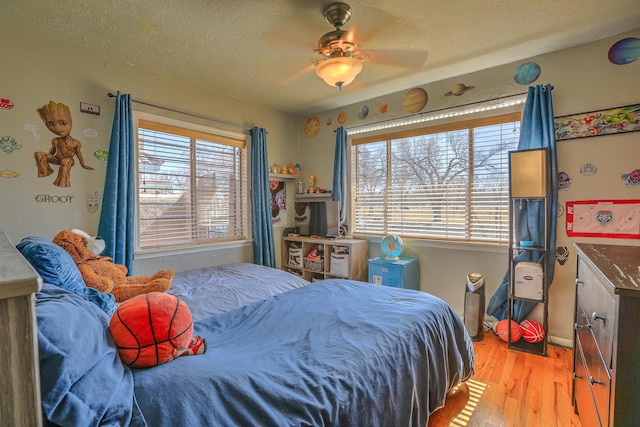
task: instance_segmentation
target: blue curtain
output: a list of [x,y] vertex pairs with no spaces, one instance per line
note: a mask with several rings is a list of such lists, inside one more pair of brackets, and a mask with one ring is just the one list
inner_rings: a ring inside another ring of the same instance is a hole
[[250,130],[252,150],[252,201],[254,214],[253,215],[253,238],[254,260],[255,264],[262,265],[275,268],[275,251],[271,212],[271,195],[269,187],[269,172],[267,150],[266,129],[254,127]]
[[[515,257],[513,265],[523,261],[540,263],[545,262],[546,283],[550,285],[553,279],[555,266],[557,211],[558,189],[558,175],[556,143],[555,139],[552,98],[552,85],[540,86],[529,87],[522,122],[518,150],[542,148],[548,148],[550,161],[547,178],[550,183],[551,193],[548,200],[549,206],[548,255],[545,259],[542,252],[534,251],[523,251]],[[528,200],[515,203],[513,215],[515,219],[514,225],[516,241],[527,240],[533,241],[535,245],[543,245],[545,236],[544,217],[544,205],[543,201]],[[486,312],[500,320],[508,318],[508,285],[510,272],[508,269],[501,284],[489,302]],[[520,323],[534,309],[537,303],[533,301],[516,300],[514,304],[513,319]]]
[[113,262],[127,266],[131,275],[133,261],[134,219],[134,180],[133,125],[131,101],[131,94],[122,94],[118,91],[115,102],[115,111],[112,129],[101,213],[98,231],[98,235],[104,239],[106,246],[102,254],[113,258]]
[[347,132],[342,125],[336,129],[336,140],[334,160],[333,181],[332,200],[338,202],[339,210],[339,225],[342,226],[346,219],[347,176]]

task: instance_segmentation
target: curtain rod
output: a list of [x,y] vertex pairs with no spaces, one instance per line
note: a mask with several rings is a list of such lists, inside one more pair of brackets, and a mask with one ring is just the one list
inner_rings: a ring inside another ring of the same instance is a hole
[[[412,117],[421,116],[428,114],[434,113],[451,109],[456,108],[465,107],[488,102],[498,100],[519,96],[526,95],[529,93],[527,92],[520,93],[497,97],[469,103],[432,110],[417,113],[378,121],[353,126],[346,128],[346,130],[369,126],[392,121],[400,120]],[[551,87],[552,91],[554,88],[552,85]]]
[[[130,101],[137,103],[164,110],[205,120],[228,126],[229,126],[241,129],[244,131],[249,131],[245,127],[232,123],[222,121],[203,116],[198,115],[165,107],[133,99]],[[108,97],[112,98],[118,96],[110,92],[109,91]]]

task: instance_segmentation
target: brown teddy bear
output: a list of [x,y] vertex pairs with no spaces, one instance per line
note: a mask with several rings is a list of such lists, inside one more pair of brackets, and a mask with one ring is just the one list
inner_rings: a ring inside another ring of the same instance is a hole
[[53,242],[60,246],[68,252],[77,265],[86,285],[100,291],[113,294],[117,302],[121,302],[138,295],[153,292],[164,292],[170,289],[174,272],[170,270],[161,270],[152,276],[126,276],[127,267],[120,264],[113,263],[111,258],[99,255],[104,248],[104,243],[100,237],[93,238],[82,230],[62,230],[53,238]]

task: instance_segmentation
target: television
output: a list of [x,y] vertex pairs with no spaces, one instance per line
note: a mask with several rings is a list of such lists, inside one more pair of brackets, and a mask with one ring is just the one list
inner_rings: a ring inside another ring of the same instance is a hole
[[301,236],[314,236],[334,238],[340,236],[339,223],[339,209],[338,202],[331,201],[331,194],[320,199],[316,197],[299,195],[294,204],[294,226],[299,228]]

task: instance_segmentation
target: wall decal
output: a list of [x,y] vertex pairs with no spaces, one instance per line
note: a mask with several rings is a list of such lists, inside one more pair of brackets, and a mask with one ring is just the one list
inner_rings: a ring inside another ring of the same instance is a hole
[[621,177],[625,184],[626,185],[630,187],[633,186],[640,184],[640,169],[637,169],[627,174],[623,174]]
[[32,137],[36,140],[39,140],[43,137],[37,132],[41,129],[36,125],[31,123],[26,123],[23,127],[25,131],[32,133]]
[[564,209],[564,205],[562,203],[558,203],[557,206],[557,218],[559,218],[564,215],[565,211]]
[[340,124],[344,124],[346,122],[347,118],[347,114],[344,112],[340,112],[338,116],[338,121]]
[[514,74],[514,81],[520,85],[528,85],[532,83],[537,80],[541,72],[541,67],[537,63],[533,62],[526,62],[517,68]]
[[611,63],[618,65],[625,65],[633,62],[640,57],[640,38],[631,37],[629,38],[622,39],[612,45],[608,53],[608,58]]
[[15,106],[14,105],[9,99],[0,98],[0,109],[11,109]]
[[271,196],[272,224],[276,225],[283,223],[286,219],[286,188],[285,181],[275,180],[271,180],[269,181]]
[[565,246],[560,246],[556,248],[556,259],[560,265],[564,265],[568,259],[569,257],[569,249]]
[[90,138],[94,138],[97,137],[98,133],[97,130],[90,128],[85,128],[81,133],[85,136]]
[[585,163],[580,169],[580,173],[584,176],[592,176],[596,174],[597,172],[597,168],[594,164],[590,163]]
[[358,115],[358,118],[362,120],[367,118],[369,114],[369,109],[367,105],[361,107],[357,115]]
[[314,116],[307,119],[304,126],[304,131],[305,135],[309,138],[313,138],[317,136],[320,130],[320,122],[318,118]]
[[420,112],[428,103],[428,94],[424,89],[420,88],[414,88],[409,90],[403,99],[403,107],[405,111],[412,114]]
[[640,200],[591,200],[583,201],[566,202],[567,208],[566,229],[567,235],[571,237],[599,237],[622,238],[640,238]]
[[571,185],[571,179],[567,173],[565,172],[559,172],[558,175],[558,190],[567,190]]
[[51,139],[51,147],[48,152],[34,152],[38,173],[38,177],[45,177],[50,175],[54,172],[49,164],[59,165],[58,175],[53,184],[60,187],[68,187],[71,185],[70,178],[70,173],[71,169],[74,164],[74,157],[77,157],[82,167],[88,170],[94,170],[91,166],[86,165],[81,151],[81,143],[70,135],[72,124],[71,114],[69,108],[64,104],[51,101],[42,107],[37,109],[38,114],[49,130],[59,137]]
[[70,195],[63,196],[44,194],[40,194],[35,196],[36,202],[43,203],[72,203],[72,199],[76,196]]
[[0,178],[15,178],[21,175],[20,174],[20,173],[15,171],[11,171],[5,170],[4,171],[0,171]]
[[326,125],[329,126],[332,124],[332,118],[327,118],[326,121]]
[[109,152],[106,150],[98,150],[94,152],[94,157],[95,157],[100,160],[105,161],[109,160],[108,159]]
[[562,140],[586,137],[612,134],[636,131],[640,130],[640,104],[627,106],[593,112],[582,113],[554,118],[555,135],[557,141]]
[[379,109],[380,113],[384,114],[387,113],[388,109],[388,104],[386,103],[382,103],[379,105]]
[[22,145],[18,144],[15,139],[9,136],[2,136],[4,137],[0,137],[0,149],[5,152],[5,153],[10,154],[14,151],[18,150],[22,148]]
[[460,96],[464,94],[466,92],[475,88],[475,86],[467,86],[463,83],[459,83],[455,85],[454,85],[451,91],[448,92],[443,95],[446,96]]
[[87,209],[90,213],[95,213],[99,210],[102,199],[99,191],[95,191],[86,195]]

